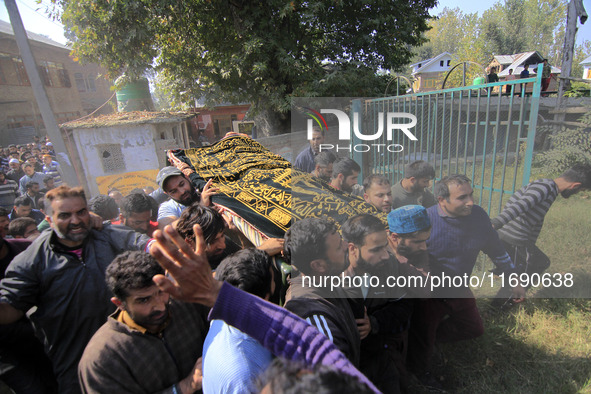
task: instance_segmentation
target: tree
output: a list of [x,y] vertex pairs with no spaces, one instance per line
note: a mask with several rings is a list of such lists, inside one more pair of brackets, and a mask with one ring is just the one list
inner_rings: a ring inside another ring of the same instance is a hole
[[259,128],[268,134],[287,129],[291,96],[332,96],[339,79],[348,85],[339,85],[342,95],[373,95],[375,91],[365,88],[378,69],[399,69],[410,60],[412,47],[425,41],[421,34],[427,29],[428,9],[435,5],[436,0],[379,0],[362,2],[351,0],[325,0],[305,1],[269,0],[258,2],[242,0],[213,1],[209,0],[143,0],[54,0],[63,8],[62,20],[72,39],[75,54],[82,60],[96,62],[106,67],[113,78],[124,73],[133,78],[153,68],[169,86],[174,86],[174,94],[184,101],[205,97],[208,101],[251,102],[256,110],[266,121],[259,124]]

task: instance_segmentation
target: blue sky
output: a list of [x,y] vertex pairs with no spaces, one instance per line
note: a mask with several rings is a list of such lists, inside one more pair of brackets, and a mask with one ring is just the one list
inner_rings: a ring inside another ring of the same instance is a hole
[[[26,29],[33,32],[46,35],[58,42],[65,44],[66,40],[63,34],[63,30],[59,22],[50,20],[44,13],[44,11],[50,3],[50,0],[42,0],[42,4],[37,4],[36,0],[15,0],[19,9]],[[471,13],[478,12],[480,16],[483,11],[491,7],[496,1],[490,0],[441,0],[438,6],[431,11],[431,15],[436,15],[445,7],[454,8],[459,7],[464,13]],[[577,34],[577,43],[581,43],[583,39],[591,40],[591,17],[584,25],[579,25],[579,30]],[[0,6],[0,20],[9,21],[8,15],[3,0]],[[583,0],[586,11],[591,16],[591,0]]]

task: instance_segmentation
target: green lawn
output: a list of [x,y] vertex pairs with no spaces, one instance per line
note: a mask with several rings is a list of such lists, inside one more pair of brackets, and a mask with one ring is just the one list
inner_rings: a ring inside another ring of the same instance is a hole
[[591,300],[580,298],[555,298],[590,293],[591,283],[591,199],[588,193],[574,196],[567,200],[559,197],[546,216],[545,224],[537,244],[551,259],[552,263],[548,272],[574,273],[574,286],[568,292],[540,289],[527,294],[531,297],[522,304],[506,313],[491,308],[489,299],[479,299],[478,303],[485,322],[485,335],[476,340],[439,347],[440,355],[436,368],[437,376],[443,377],[443,384],[448,392],[473,393],[591,393]]

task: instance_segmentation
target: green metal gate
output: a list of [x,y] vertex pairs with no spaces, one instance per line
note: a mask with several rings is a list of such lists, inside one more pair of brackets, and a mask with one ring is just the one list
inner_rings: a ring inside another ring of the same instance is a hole
[[[541,86],[542,65],[538,65],[537,75],[531,78],[378,99],[352,101],[352,111],[362,111],[361,130],[377,130],[379,113],[396,112],[414,114],[418,120],[416,126],[411,130],[418,140],[412,141],[401,132],[393,133],[391,141],[386,140],[386,132],[374,143],[383,145],[400,144],[405,149],[397,154],[375,149],[367,153],[353,152],[352,157],[362,165],[363,177],[373,173],[385,175],[397,183],[403,176],[405,165],[417,160],[424,160],[432,164],[436,171],[436,179],[455,173],[466,174],[472,181],[476,200],[493,217],[503,206],[503,198],[512,195],[516,189],[528,183],[530,178]],[[354,144],[362,142],[352,133],[352,140]],[[510,92],[506,94],[507,85]]]

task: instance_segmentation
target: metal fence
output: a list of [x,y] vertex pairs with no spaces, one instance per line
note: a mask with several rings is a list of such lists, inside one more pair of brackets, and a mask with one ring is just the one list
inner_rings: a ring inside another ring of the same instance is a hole
[[[405,148],[402,152],[392,153],[384,149],[374,149],[367,153],[353,152],[353,158],[362,164],[363,177],[373,173],[385,175],[396,183],[404,176],[404,166],[416,160],[424,160],[432,164],[436,171],[436,179],[455,173],[465,174],[472,180],[475,196],[481,206],[491,215],[500,211],[503,204],[503,198],[512,195],[516,189],[529,182],[530,176],[541,87],[542,64],[534,77],[516,80],[377,99],[352,101],[352,111],[362,111],[361,130],[377,130],[381,112],[384,119],[387,112],[409,113],[416,116],[418,124],[411,130],[418,140],[412,141],[402,132],[394,132],[390,141],[385,132],[377,143],[386,146],[398,144]],[[533,90],[528,89],[523,88],[524,84],[533,85]],[[354,143],[362,142],[352,133]],[[492,91],[496,86],[501,94]]]

